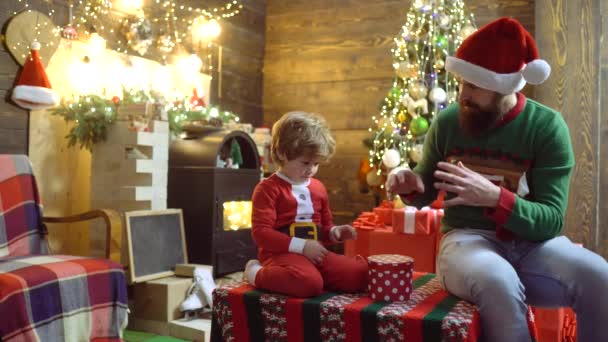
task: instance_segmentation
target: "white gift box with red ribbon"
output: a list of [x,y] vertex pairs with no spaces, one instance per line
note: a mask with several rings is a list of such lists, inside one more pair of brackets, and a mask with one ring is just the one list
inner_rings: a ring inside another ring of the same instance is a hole
[[380,255],[373,255],[368,257],[368,264],[369,268],[368,275],[368,290],[370,297],[374,300],[390,302],[395,301],[405,301],[409,300],[412,292],[412,279],[414,263],[414,259],[407,256],[396,254],[382,254]]
[[444,214],[443,209],[433,209],[429,207],[424,207],[420,209],[411,206],[407,206],[399,209],[394,209],[392,215],[392,222],[393,232],[403,234],[416,234],[427,235],[435,233],[439,230],[442,218]]

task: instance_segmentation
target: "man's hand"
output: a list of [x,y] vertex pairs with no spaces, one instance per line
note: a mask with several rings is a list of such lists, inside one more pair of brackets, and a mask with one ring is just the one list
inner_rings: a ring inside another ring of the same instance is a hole
[[471,170],[466,167],[460,162],[456,165],[445,162],[439,162],[437,165],[440,170],[434,172],[435,177],[443,182],[436,182],[434,185],[436,189],[453,193],[457,196],[449,200],[444,201],[444,207],[448,207],[458,205],[463,205],[494,208],[497,206],[500,195],[500,187],[494,184],[482,175]]
[[324,261],[325,257],[328,252],[326,248],[322,244],[315,240],[307,240],[304,246],[303,255],[307,257],[312,263],[316,265],[320,265]]
[[403,168],[401,169],[396,169],[390,172],[388,176],[387,181],[385,185],[386,191],[392,194],[410,194],[414,192],[424,193],[424,184],[420,176],[415,173],[409,169]]
[[341,225],[339,226],[334,226],[330,231],[330,240],[334,242],[342,242],[351,239],[356,239],[357,234],[355,228],[349,225]]

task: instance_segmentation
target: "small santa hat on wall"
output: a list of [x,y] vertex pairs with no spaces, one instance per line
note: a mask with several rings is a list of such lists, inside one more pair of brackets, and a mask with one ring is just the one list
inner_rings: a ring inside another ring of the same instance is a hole
[[34,41],[31,46],[30,55],[25,62],[19,78],[11,96],[12,100],[22,108],[33,110],[39,110],[55,106],[59,103],[59,95],[51,89],[51,85],[49,81],[45,70],[40,58],[39,52],[40,48],[40,43]]
[[496,20],[484,26],[465,39],[458,49],[455,56],[447,57],[445,66],[446,70],[460,76],[465,80],[479,87],[495,91],[504,95],[512,94],[522,89],[526,83],[535,84],[541,84],[550,76],[551,68],[545,60],[540,59],[536,43],[528,31],[515,19],[504,17]]

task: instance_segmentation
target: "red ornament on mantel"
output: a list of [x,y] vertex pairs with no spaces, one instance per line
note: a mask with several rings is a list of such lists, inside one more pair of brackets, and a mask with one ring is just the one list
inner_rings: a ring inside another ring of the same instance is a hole
[[373,300],[390,302],[397,301],[405,301],[409,300],[413,290],[412,286],[412,282],[414,259],[407,256],[395,254],[370,255],[368,259],[369,270],[368,291],[370,296]]
[[206,107],[206,104],[203,96],[199,96],[196,88],[194,88],[193,91],[193,95],[190,99],[190,104],[195,107]]

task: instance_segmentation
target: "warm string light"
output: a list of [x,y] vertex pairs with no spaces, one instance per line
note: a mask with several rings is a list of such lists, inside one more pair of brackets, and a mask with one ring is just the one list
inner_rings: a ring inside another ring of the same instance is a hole
[[[399,164],[409,163],[409,152],[424,139],[424,124],[428,125],[435,115],[449,104],[455,101],[458,87],[458,81],[444,69],[446,56],[453,54],[464,38],[474,31],[474,19],[472,14],[466,14],[463,0],[415,0],[406,16],[406,20],[399,35],[394,40],[395,44],[391,51],[393,55],[393,65],[397,73],[390,94],[385,98],[378,117],[372,117],[372,126],[368,130],[372,135],[372,145],[369,152],[370,164],[377,175],[381,175],[384,169],[383,162],[384,152],[390,149],[398,150],[400,157]],[[417,127],[411,123],[422,125]]]

